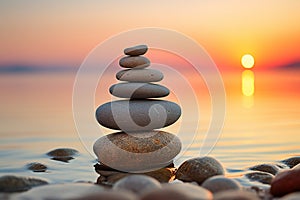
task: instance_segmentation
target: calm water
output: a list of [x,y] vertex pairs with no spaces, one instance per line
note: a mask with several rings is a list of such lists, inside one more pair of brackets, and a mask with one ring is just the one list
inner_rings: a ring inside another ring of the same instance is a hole
[[[0,166],[0,175],[11,174],[42,177],[54,183],[59,182],[68,182],[81,180],[96,181],[97,175],[93,169],[93,165],[96,161],[94,155],[89,152],[94,139],[102,135],[95,133],[87,133],[88,137],[79,136],[76,130],[72,112],[72,91],[76,73],[30,73],[26,74],[0,74],[0,81],[0,121],[1,125],[0,134],[1,139],[0,153],[1,157]],[[228,170],[243,170],[252,165],[261,163],[277,161],[295,155],[300,155],[300,77],[300,71],[289,71],[257,72],[246,75],[242,72],[228,73],[223,74],[226,92],[226,115],[224,127],[218,141],[209,155],[213,156],[220,160]],[[191,75],[192,83],[199,106],[199,116],[193,115],[193,111],[198,106],[185,100],[180,101],[181,96],[172,93],[167,99],[181,102],[187,108],[183,112],[184,124],[182,119],[166,130],[179,135],[186,149],[176,160],[177,165],[189,158],[199,155],[201,145],[209,124],[211,114],[211,108],[208,91],[200,80],[193,80]],[[51,160],[44,154],[48,151],[58,147],[71,147],[80,151],[80,155],[68,163]],[[109,84],[116,82],[113,77],[100,81],[95,100],[95,107],[111,99],[107,91]],[[26,170],[25,165],[31,162],[40,162],[46,164],[50,169],[45,173],[36,173]],[[181,86],[167,79],[163,84],[171,88]],[[99,127],[102,132],[109,133],[113,131]],[[198,116],[199,120],[199,128],[194,132],[197,121]],[[254,93],[252,96],[252,81],[254,75]],[[180,130],[180,125],[187,124]],[[95,119],[90,123],[96,123]],[[191,99],[187,94],[186,98]]]

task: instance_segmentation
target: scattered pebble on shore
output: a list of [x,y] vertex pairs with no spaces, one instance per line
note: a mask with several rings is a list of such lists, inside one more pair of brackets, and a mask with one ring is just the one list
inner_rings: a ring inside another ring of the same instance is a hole
[[114,184],[113,188],[115,191],[124,190],[128,190],[138,195],[142,195],[143,193],[151,191],[157,189],[161,188],[161,184],[155,179],[151,177],[144,175],[130,175],[118,181]]
[[11,175],[8,175],[0,177],[0,192],[19,192],[26,191],[34,187],[48,184],[49,183],[45,180],[39,179],[40,178],[27,177],[15,176]]
[[188,182],[192,182],[194,181],[198,183],[198,184],[202,184],[205,180],[213,176],[220,175],[224,175],[224,169],[220,162],[215,159],[216,158],[208,157],[201,157],[197,158],[193,158],[186,161],[179,167],[176,173],[176,178],[183,181]]
[[219,176],[214,176],[209,178],[203,182],[202,187],[207,189],[213,193],[214,194],[215,194],[222,191],[229,190],[240,190],[242,189],[242,185],[241,187],[240,183],[233,179],[227,178],[221,175],[217,175]]
[[28,169],[34,172],[45,172],[47,170],[47,166],[44,165],[44,164],[36,162],[31,163],[27,164],[27,169]]
[[245,177],[252,181],[256,181],[264,184],[268,184],[270,185],[274,177],[275,176],[271,174],[266,172],[250,172],[246,174],[245,173]]
[[277,165],[273,164],[260,164],[249,168],[251,170],[259,171],[264,172],[265,172],[275,175],[281,170]]
[[48,152],[47,155],[51,157],[51,159],[64,162],[68,162],[70,160],[74,159],[74,155],[75,157],[79,152],[77,150],[69,148],[57,148],[59,149],[55,149]]

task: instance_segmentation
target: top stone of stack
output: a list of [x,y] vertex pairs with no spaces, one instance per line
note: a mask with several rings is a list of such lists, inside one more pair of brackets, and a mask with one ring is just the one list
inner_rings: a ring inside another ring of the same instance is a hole
[[134,56],[144,55],[147,51],[148,49],[147,45],[139,45],[135,46],[124,49],[124,53],[125,55]]
[[146,53],[148,49],[149,48],[145,45],[138,45],[136,46],[131,47],[124,49],[125,56],[126,55],[127,55],[119,60],[119,65],[124,68],[137,69],[142,69],[147,67],[150,66],[150,60],[142,55]]

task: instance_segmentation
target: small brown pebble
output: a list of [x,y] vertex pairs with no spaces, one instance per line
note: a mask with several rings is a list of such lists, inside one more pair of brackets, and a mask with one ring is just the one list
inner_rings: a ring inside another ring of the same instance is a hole
[[300,163],[300,156],[297,156],[293,157],[280,161],[285,164],[291,168],[292,168],[298,164]]
[[78,151],[74,149],[68,148],[57,148],[59,149],[55,149],[47,153],[47,155],[51,157],[51,159],[60,161],[64,162],[68,162],[69,160],[74,159],[73,155],[74,156],[78,154]]
[[255,181],[265,184],[271,184],[272,179],[273,181],[274,176],[272,174],[265,172],[252,172],[245,174],[245,178],[246,176],[249,180],[254,181]]
[[259,171],[264,172],[265,172],[275,175],[280,171],[280,169],[277,165],[271,164],[261,164],[248,168],[251,170]]
[[27,168],[32,171],[35,172],[45,172],[47,169],[47,167],[43,164],[36,162],[31,163],[27,164]]

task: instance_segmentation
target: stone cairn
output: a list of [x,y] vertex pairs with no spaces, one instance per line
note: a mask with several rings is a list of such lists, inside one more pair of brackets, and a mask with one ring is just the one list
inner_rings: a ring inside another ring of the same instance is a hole
[[94,144],[93,149],[98,158],[99,164],[95,165],[96,172],[100,174],[97,182],[101,184],[106,184],[111,185],[118,180],[133,173],[145,174],[153,177],[162,182],[168,182],[174,177],[175,169],[173,163],[173,159],[181,151],[181,144],[180,140],[177,136],[167,132],[156,130],[170,125],[176,122],[181,115],[181,108],[175,103],[164,100],[152,99],[169,96],[169,89],[161,85],[150,82],[158,82],[163,79],[163,75],[160,71],[148,68],[150,65],[150,60],[143,56],[149,48],[145,45],[140,45],[127,48],[123,52],[127,55],[119,60],[119,65],[125,69],[120,71],[116,74],[116,78],[122,82],[112,85],[109,90],[112,95],[124,99],[106,103],[98,107],[96,111],[96,118],[99,124],[107,128],[122,131],[106,135],[98,139]]

